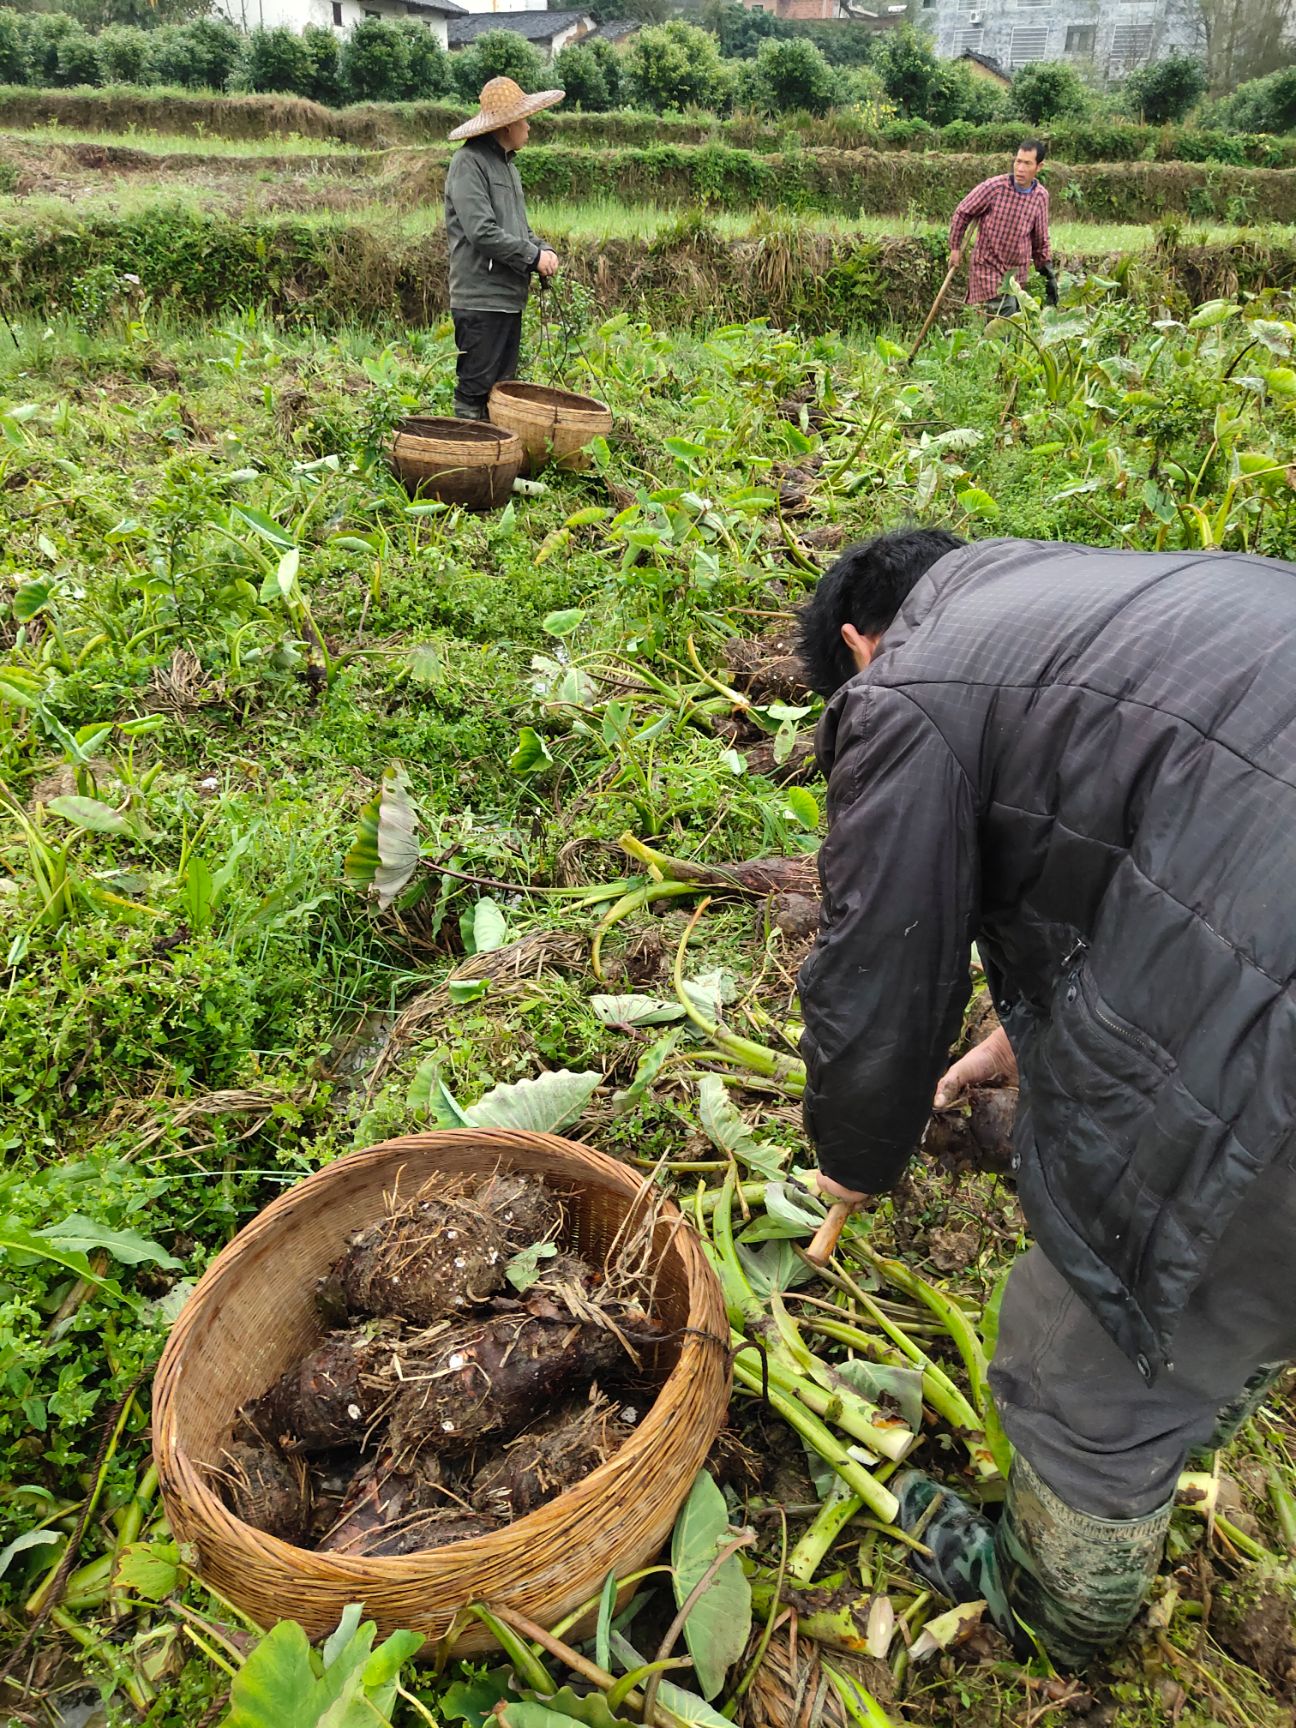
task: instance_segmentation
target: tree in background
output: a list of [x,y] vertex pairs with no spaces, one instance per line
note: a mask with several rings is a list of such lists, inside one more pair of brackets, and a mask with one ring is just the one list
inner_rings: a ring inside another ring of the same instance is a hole
[[1186,54],[1175,54],[1135,71],[1125,81],[1122,91],[1123,101],[1132,113],[1153,124],[1181,122],[1207,90],[1207,75],[1201,61]]
[[1209,85],[1213,91],[1226,95],[1241,85],[1287,67],[1292,59],[1291,29],[1292,15],[1289,0],[1198,0]]
[[948,103],[947,65],[937,60],[930,40],[907,23],[888,32],[876,46],[873,62],[889,97],[905,117],[925,118],[934,124],[942,123],[931,110],[942,110]]
[[408,48],[405,36],[394,24],[378,18],[364,18],[351,32],[343,44],[340,55],[340,71],[344,91],[350,100],[358,102],[392,100],[395,93],[405,88],[408,78]]
[[768,39],[762,43],[754,59],[745,69],[739,88],[739,100],[757,112],[773,115],[801,112],[819,115],[826,113],[837,99],[839,80],[821,51],[809,40],[794,39]]
[[19,25],[31,81],[37,85],[52,86],[57,78],[59,45],[65,36],[81,28],[69,14],[36,12],[19,15]]
[[718,109],[724,105],[731,87],[730,75],[720,57],[717,42],[708,32],[678,20],[643,29],[631,41],[622,59],[623,88],[634,106],[654,111],[694,107]]
[[1083,115],[1090,107],[1091,99],[1089,91],[1075,68],[1065,63],[1038,62],[1024,66],[1015,74],[1011,92],[1013,108],[1018,116],[1035,125],[1062,118]]
[[334,105],[341,102],[343,93],[340,65],[340,44],[332,30],[308,24],[301,35],[306,57],[306,81],[300,93],[319,104]]
[[772,39],[791,39],[793,32],[790,23],[766,11],[749,11],[735,0],[705,0],[698,13],[700,25],[716,36],[722,55],[727,58],[754,59],[762,43]]
[[25,35],[17,17],[11,10],[0,11],[0,83],[25,83],[29,73],[29,61]]
[[300,35],[284,27],[258,28],[251,32],[247,40],[244,64],[244,74],[248,89],[258,93],[300,93],[307,85],[309,74],[309,57],[305,43]]
[[596,44],[578,42],[569,44],[560,51],[553,63],[553,79],[566,91],[565,106],[587,112],[603,112],[615,106],[616,94],[611,86],[603,59],[593,51]]
[[102,82],[102,72],[96,40],[79,26],[61,38],[58,47],[55,81],[60,87],[97,86]]
[[447,94],[453,86],[449,55],[429,28],[413,19],[399,21],[397,28],[405,34],[407,45],[407,67],[405,83],[399,94],[402,100],[434,100]]
[[1249,81],[1215,106],[1210,117],[1214,121],[1232,130],[1276,134],[1296,131],[1296,65],[1290,65],[1261,78]]
[[484,32],[468,47],[450,56],[454,87],[464,101],[476,103],[482,87],[494,77],[505,76],[514,79],[526,92],[534,91],[548,84],[546,63],[538,50],[517,33],[502,29]]
[[243,40],[233,26],[221,20],[199,19],[190,24],[166,27],[154,33],[151,48],[151,70],[155,81],[195,89],[224,90],[242,59]]
[[151,34],[135,25],[112,25],[100,32],[96,39],[103,79],[108,84],[142,85],[148,81],[150,60]]

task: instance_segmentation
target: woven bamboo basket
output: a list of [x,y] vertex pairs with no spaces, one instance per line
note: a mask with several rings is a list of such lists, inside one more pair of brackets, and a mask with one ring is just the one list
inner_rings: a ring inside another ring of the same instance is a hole
[[522,441],[500,425],[452,418],[415,416],[399,422],[393,430],[389,458],[402,481],[415,497],[429,497],[477,511],[497,509],[506,503],[526,457]]
[[610,410],[598,400],[551,387],[518,381],[496,383],[489,398],[488,409],[491,422],[517,435],[525,447],[524,472],[534,472],[551,461],[566,472],[587,469],[591,458],[588,446],[595,437],[608,435],[614,422]]
[[[483,1600],[514,1608],[547,1625],[598,1593],[610,1570],[623,1575],[646,1565],[660,1549],[725,1417],[729,1394],[728,1328],[721,1291],[698,1240],[675,1207],[667,1205],[658,1221],[655,1314],[670,1330],[693,1328],[645,1353],[645,1365],[659,1386],[654,1402],[619,1450],[579,1485],[498,1531],[421,1554],[374,1559],[306,1551],[245,1525],[226,1507],[209,1478],[228,1440],[237,1406],[264,1389],[322,1336],[313,1301],[314,1283],[339,1256],[352,1232],[378,1218],[392,1189],[410,1192],[436,1173],[477,1175],[500,1168],[542,1176],[568,1196],[576,1248],[599,1262],[645,1192],[637,1174],[594,1150],[551,1135],[489,1130],[455,1130],[394,1139],[337,1160],[274,1201],[219,1254],[182,1311],[165,1348],[154,1383],[153,1444],[163,1501],[174,1537],[197,1548],[201,1575],[261,1624],[296,1618],[314,1639],[333,1629],[347,1603],[361,1601],[384,1633],[406,1627],[437,1640],[468,1601]],[[463,1655],[491,1648],[490,1637],[475,1621],[454,1646]]]

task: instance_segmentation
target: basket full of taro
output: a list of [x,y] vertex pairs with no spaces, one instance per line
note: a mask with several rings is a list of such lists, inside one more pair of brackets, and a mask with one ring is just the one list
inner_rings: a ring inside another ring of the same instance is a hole
[[[177,1538],[195,1543],[203,1575],[256,1618],[296,1617],[315,1635],[331,1628],[348,1601],[362,1600],[380,1624],[441,1636],[470,1599],[494,1600],[544,1621],[596,1595],[609,1571],[630,1572],[648,1561],[663,1541],[724,1416],[728,1395],[727,1330],[720,1291],[689,1226],[653,1186],[610,1158],[553,1136],[467,1130],[395,1140],[336,1161],[273,1203],[229,1245],[201,1281],[172,1331],[154,1386],[155,1453],[167,1512]],[[474,1630],[457,1647],[468,1653],[484,1639]]]

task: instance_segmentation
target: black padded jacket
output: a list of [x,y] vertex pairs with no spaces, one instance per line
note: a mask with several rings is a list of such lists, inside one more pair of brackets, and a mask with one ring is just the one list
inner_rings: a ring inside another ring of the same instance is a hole
[[1296,1145],[1296,566],[1251,556],[1217,553],[1137,554],[1039,542],[987,541],[946,554],[916,586],[871,665],[832,697],[817,734],[831,821],[820,864],[824,892],[821,933],[799,976],[808,1080],[804,1116],[824,1173],[851,1188],[881,1193],[897,1181],[916,1142],[967,1000],[969,946],[976,941],[1019,1063],[1022,1087],[1015,1151],[1021,1199],[1035,1239],[1149,1381],[1171,1360],[1175,1323],[1251,1178]]

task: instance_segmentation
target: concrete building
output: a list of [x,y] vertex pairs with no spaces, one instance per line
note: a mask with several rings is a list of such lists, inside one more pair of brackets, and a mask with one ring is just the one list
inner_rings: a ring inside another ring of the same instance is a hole
[[816,22],[855,22],[881,28],[903,21],[909,11],[908,5],[888,3],[865,5],[853,0],[740,0],[747,11],[763,11],[783,19]]
[[981,0],[913,0],[912,16],[919,27],[934,36],[938,55],[953,59],[970,52],[993,61],[1010,72],[1037,61],[1069,61],[1103,81],[1113,81],[1142,66],[1176,52],[1202,52],[1201,10],[1194,0]]
[[448,46],[448,24],[450,19],[465,12],[467,8],[456,0],[218,0],[213,10],[243,30],[284,27],[299,32],[309,25],[333,29],[339,36],[347,34],[365,17],[376,17],[392,21],[411,19],[427,27],[444,48]]
[[506,30],[520,35],[535,47],[550,61],[566,46],[594,33],[595,20],[588,14],[577,11],[538,10],[533,8],[496,13],[478,11],[451,19],[448,32],[448,42],[451,50],[468,46],[480,35],[493,30]]

